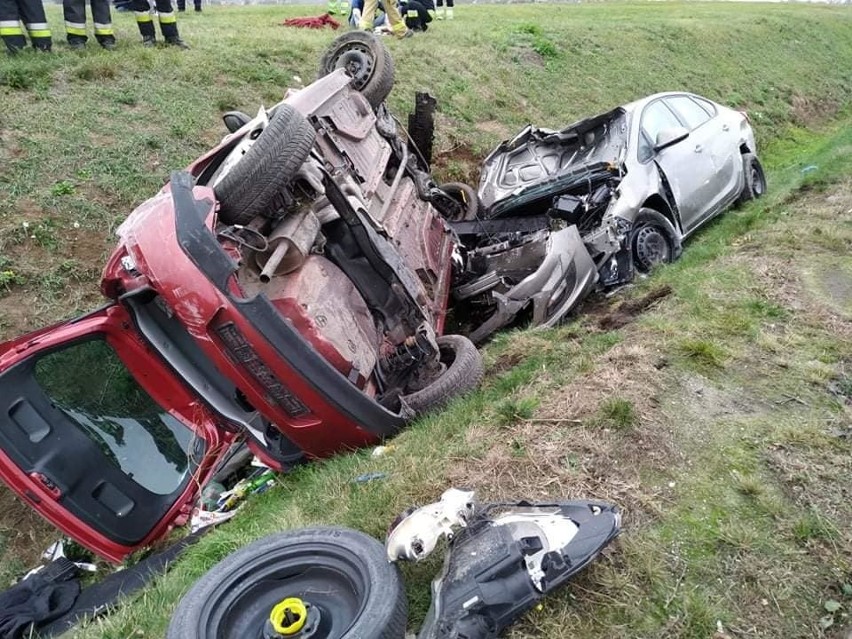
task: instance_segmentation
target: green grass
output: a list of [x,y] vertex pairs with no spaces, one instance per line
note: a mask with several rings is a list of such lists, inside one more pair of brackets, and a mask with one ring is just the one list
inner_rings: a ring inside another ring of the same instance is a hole
[[[249,502],[237,518],[202,540],[170,573],[117,613],[74,634],[81,637],[163,636],[172,609],[191,583],[229,552],[274,531],[317,523],[348,525],[382,538],[394,516],[412,504],[432,501],[449,485],[474,487],[485,499],[591,497],[614,500],[625,509],[625,534],[602,560],[518,624],[511,637],[604,636],[710,638],[720,623],[730,636],[818,637],[848,626],[852,514],[848,479],[852,474],[852,444],[834,434],[850,423],[847,395],[852,348],[850,316],[826,274],[851,272],[852,229],[844,197],[852,186],[852,114],[843,108],[852,101],[852,14],[844,7],[791,5],[617,3],[544,6],[459,6],[456,21],[436,24],[427,34],[390,45],[399,73],[390,106],[403,117],[416,90],[428,90],[440,100],[435,167],[440,178],[475,181],[477,163],[492,146],[530,121],[553,128],[655,91],[683,88],[750,111],[771,185],[768,198],[720,218],[688,242],[683,258],[620,295],[642,295],[655,287],[669,285],[673,293],[622,330],[600,332],[594,310],[552,331],[511,331],[497,337],[484,352],[490,372],[482,389],[398,435],[387,455],[373,459],[365,450],[307,466],[281,479],[279,487]],[[213,7],[179,22],[192,51],[141,49],[131,15],[116,14],[119,51],[72,53],[60,43],[54,56],[25,55],[0,61],[0,339],[96,305],[98,273],[117,224],[168,177],[221,138],[220,112],[272,104],[297,77],[312,79],[320,52],[335,34],[287,29],[277,23],[314,7]],[[55,534],[31,523],[29,546],[13,534],[22,525],[0,519],[3,579],[22,567],[13,562]],[[435,561],[404,568],[414,629],[428,606],[430,580],[440,564]],[[353,478],[374,470],[388,474],[384,481],[356,484]],[[60,25],[59,8],[48,7],[50,21]]]

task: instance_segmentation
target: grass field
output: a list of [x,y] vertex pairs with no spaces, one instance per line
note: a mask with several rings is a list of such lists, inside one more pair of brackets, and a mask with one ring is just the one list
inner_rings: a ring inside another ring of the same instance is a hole
[[[454,22],[438,23],[425,35],[389,44],[399,69],[391,106],[400,115],[410,110],[414,90],[428,90],[440,100],[435,169],[441,178],[476,181],[478,161],[493,145],[530,121],[553,128],[649,93],[681,87],[750,111],[771,185],[769,198],[722,217],[688,243],[682,260],[610,299],[590,299],[577,321],[547,332],[517,331],[500,336],[485,351],[489,371],[482,390],[400,434],[388,455],[375,459],[363,452],[308,466],[281,480],[278,488],[250,502],[237,519],[204,538],[165,578],[115,614],[74,634],[80,637],[161,637],[177,601],[195,579],[226,554],[268,532],[315,523],[342,523],[381,537],[394,516],[413,503],[432,501],[449,485],[474,487],[483,499],[589,497],[613,500],[625,509],[625,534],[588,572],[517,625],[510,637],[843,638],[852,627],[852,115],[852,11],[831,5],[639,4],[459,6]],[[0,63],[0,340],[97,305],[97,278],[114,229],[133,207],[158,189],[170,172],[206,150],[225,133],[218,114],[275,102],[294,77],[313,78],[319,54],[335,34],[286,29],[277,22],[315,7],[213,7],[178,23],[193,50],[141,49],[131,16],[117,14],[119,51],[72,53],[60,43],[54,56],[23,55]],[[6,580],[35,557],[55,534],[16,506],[0,492],[0,577]],[[437,560],[405,569],[414,630],[425,612]],[[385,481],[353,485],[352,478],[371,470],[388,473]],[[60,12],[50,7],[51,24],[60,25]]]

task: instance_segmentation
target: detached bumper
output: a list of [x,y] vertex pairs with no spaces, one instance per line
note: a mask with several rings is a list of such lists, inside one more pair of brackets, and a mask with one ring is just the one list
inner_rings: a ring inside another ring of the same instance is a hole
[[521,310],[532,304],[534,326],[551,327],[559,323],[589,292],[597,282],[598,271],[580,236],[575,225],[550,234],[545,258],[538,269],[504,294],[492,293],[498,307],[490,318],[471,333],[470,338],[477,344],[496,331],[510,323]]

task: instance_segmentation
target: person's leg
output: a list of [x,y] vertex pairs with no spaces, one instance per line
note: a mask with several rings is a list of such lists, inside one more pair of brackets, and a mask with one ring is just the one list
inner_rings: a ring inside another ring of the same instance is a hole
[[454,18],[454,0],[447,0],[446,19],[451,20]]
[[115,36],[111,21],[110,6],[110,0],[90,0],[94,26],[95,37],[101,46],[107,49],[113,49],[115,46]]
[[195,12],[202,12],[202,0],[194,0],[194,8]]
[[67,42],[73,48],[83,48],[87,41],[85,0],[63,0],[63,9]]
[[361,16],[358,26],[360,29],[365,30],[372,31],[374,18],[377,8],[378,0],[364,0],[363,10]]
[[385,0],[385,11],[393,34],[399,37],[403,37],[409,34],[410,32],[398,10],[395,0]]
[[436,0],[436,15],[437,19],[442,20],[446,17],[446,11],[443,0]]
[[19,9],[16,0],[0,0],[0,36],[7,48],[8,54],[13,55],[23,49],[26,45],[26,41],[23,28],[20,19]]
[[179,35],[175,14],[172,7],[171,0],[156,0],[156,7],[159,14],[160,29],[164,39],[169,44],[185,48],[189,47],[182,41]]
[[153,47],[156,42],[155,30],[152,16],[151,7],[148,0],[132,0],[131,4],[140,33],[142,37],[143,46],[149,47]]
[[52,37],[51,32],[47,23],[44,7],[41,0],[20,0],[20,16],[29,35],[33,48],[43,51],[50,51],[52,47]]
[[176,0],[177,11],[180,12],[185,12],[186,6],[186,0]]

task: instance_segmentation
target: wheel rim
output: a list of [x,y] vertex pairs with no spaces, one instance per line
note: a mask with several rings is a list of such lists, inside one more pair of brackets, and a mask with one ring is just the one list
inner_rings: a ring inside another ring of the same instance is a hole
[[765,186],[762,173],[758,167],[754,164],[752,164],[752,188],[755,197],[761,197],[765,191]]
[[335,63],[335,69],[343,68],[352,79],[352,85],[357,90],[362,90],[368,83],[373,73],[374,67],[373,56],[368,48],[357,44],[353,44],[341,51]]
[[634,247],[636,260],[640,268],[646,271],[656,266],[671,261],[671,248],[668,239],[662,230],[655,226],[643,226],[636,232],[634,240]]
[[301,600],[309,610],[307,622],[285,639],[337,639],[344,636],[360,616],[369,595],[370,585],[362,576],[363,570],[359,565],[357,557],[347,555],[346,551],[313,545],[310,549],[285,550],[241,565],[223,581],[208,600],[205,607],[204,628],[206,637],[238,637],[248,639],[266,639],[283,635],[272,632],[270,621],[273,610],[287,600]]

